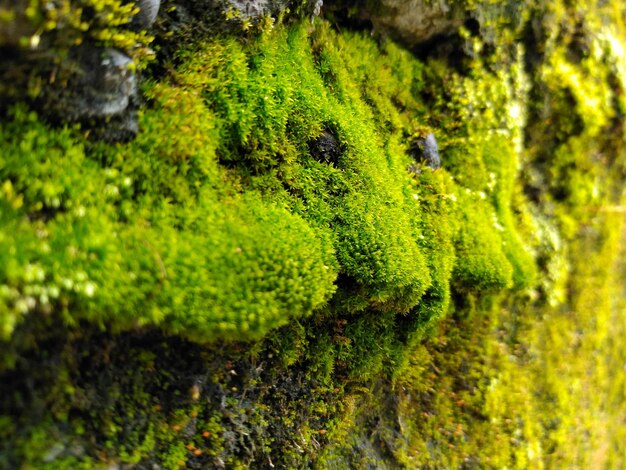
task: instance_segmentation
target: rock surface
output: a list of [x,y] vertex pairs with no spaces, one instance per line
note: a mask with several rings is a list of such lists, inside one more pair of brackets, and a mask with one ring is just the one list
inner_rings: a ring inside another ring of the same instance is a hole
[[328,131],[324,131],[321,135],[309,143],[309,147],[312,155],[317,159],[329,163],[337,163],[342,152],[342,148],[340,143],[334,134]]
[[[294,2],[287,0],[201,0],[195,1],[183,0],[174,2],[175,9],[171,11],[176,20],[176,29],[192,26],[196,28],[196,32],[210,30],[210,29],[219,30],[229,22],[224,20],[254,21],[259,19],[266,15],[273,16],[277,15],[282,11],[291,6]],[[307,0],[300,3],[309,3]]]
[[[38,15],[29,10],[29,2],[20,0],[9,5],[0,1],[0,11],[10,12],[0,19],[0,47],[4,50],[0,57],[0,108],[14,101],[25,101],[53,122],[59,123],[78,122],[94,130],[93,134],[115,141],[131,139],[138,131],[137,118],[138,79],[135,70],[137,63],[123,49],[133,50],[140,46],[126,47],[141,34],[131,31],[151,28],[159,12],[160,0],[138,0],[139,13],[128,22],[128,10],[119,5],[111,4],[102,11],[113,18],[111,28],[106,30],[109,21],[77,9],[63,10],[57,6],[52,6]],[[116,38],[104,44],[80,29],[88,26],[100,30],[102,35]],[[77,21],[82,21],[84,26],[77,26]],[[89,11],[87,1],[84,10]]]
[[107,118],[121,113],[128,109],[137,93],[137,79],[131,68],[132,60],[122,52],[112,49],[86,49],[81,54],[80,61],[83,71],[77,78],[76,87],[77,93],[72,95],[68,93],[67,102],[75,120],[81,120],[91,118]]
[[137,78],[133,68],[133,62],[128,56],[117,50],[109,48],[103,49],[85,46],[74,52],[71,59],[75,66],[75,72],[71,74],[66,83],[47,88],[44,93],[43,110],[50,118],[67,122],[79,122],[99,130],[101,136],[114,141],[131,139],[138,131],[136,116],[138,97]]
[[376,7],[364,9],[363,14],[371,20],[375,28],[406,44],[411,48],[438,35],[447,35],[452,33],[464,22],[464,12],[454,2],[444,1],[428,2],[421,0],[381,0]]
[[224,0],[222,8],[227,9],[225,10],[232,9],[237,10],[243,17],[256,19],[266,14],[272,14],[279,10],[287,7],[288,1],[284,0]]
[[139,0],[137,4],[139,8],[139,12],[135,16],[133,19],[133,23],[140,29],[146,29],[151,27],[154,23],[157,17],[159,11],[160,5],[160,0]]
[[428,133],[423,139],[418,140],[419,157],[424,160],[429,167],[433,169],[437,169],[441,167],[441,162],[437,142],[435,137],[433,133]]
[[335,14],[344,21],[360,28],[366,28],[371,27],[376,32],[402,43],[409,48],[413,49],[440,36],[450,36],[457,32],[459,27],[472,15],[460,3],[447,0],[430,1],[420,0],[387,0],[373,1],[363,0],[355,7],[348,9],[342,0],[328,0],[325,5],[326,10]]

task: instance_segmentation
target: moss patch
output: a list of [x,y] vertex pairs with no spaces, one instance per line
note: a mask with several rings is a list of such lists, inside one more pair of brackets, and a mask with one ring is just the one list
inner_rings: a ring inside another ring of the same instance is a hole
[[[590,310],[584,263],[568,255],[576,250],[602,248],[599,263],[606,263],[619,238],[596,215],[621,210],[621,55],[604,24],[584,23],[596,35],[584,60],[545,37],[545,62],[531,63],[521,43],[510,54],[483,51],[489,42],[464,30],[459,33],[470,53],[455,67],[435,57],[423,63],[392,42],[376,42],[362,33],[336,31],[321,22],[266,28],[256,37],[217,36],[181,47],[163,77],[144,82],[145,107],[140,114],[141,132],[135,141],[111,145],[92,141],[81,128],[51,128],[20,104],[10,108],[0,130],[0,397],[0,467],[75,468],[109,464],[160,465],[164,468],[343,466],[529,466],[543,460],[568,465],[577,460],[562,450],[568,435],[546,408],[518,407],[506,390],[530,397],[540,382],[546,401],[565,407],[564,391],[531,366],[518,376],[510,363],[525,365],[534,359],[528,348],[541,334],[521,320],[535,311],[550,315],[572,308]],[[434,171],[412,158],[416,141],[427,131],[437,136],[443,167]],[[596,229],[603,236],[575,246],[573,240]],[[601,79],[588,81],[595,67],[602,71]],[[565,22],[567,10],[552,12]]]

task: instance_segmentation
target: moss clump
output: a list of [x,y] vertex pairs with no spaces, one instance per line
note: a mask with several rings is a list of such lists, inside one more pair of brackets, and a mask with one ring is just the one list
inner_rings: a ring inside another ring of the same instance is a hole
[[[295,315],[305,314],[323,303],[334,290],[332,248],[306,224],[280,206],[269,204],[257,193],[231,194],[215,180],[207,182],[208,165],[197,178],[204,179],[202,187],[189,184],[166,157],[179,158],[181,166],[186,165],[184,152],[170,142],[165,149],[153,148],[152,158],[126,162],[121,151],[141,152],[145,143],[142,138],[129,147],[112,152],[112,163],[105,168],[85,155],[85,148],[70,130],[50,131],[35,120],[34,116],[17,109],[12,123],[3,128],[2,170],[5,190],[3,217],[4,238],[3,289],[6,299],[2,320],[4,336],[8,338],[16,323],[28,312],[61,314],[65,322],[72,324],[82,319],[123,329],[141,325],[159,325],[173,333],[183,333],[202,341],[220,337],[257,337]],[[140,163],[138,168],[126,169],[123,165]],[[146,115],[146,128],[152,126]],[[152,186],[146,193],[142,186]]]
[[[5,402],[0,412],[30,431],[39,421],[48,434],[65,433],[89,449],[72,457],[67,445],[58,457],[91,463],[96,460],[195,467],[313,463],[330,437],[372,421],[359,419],[358,410],[377,398],[365,392],[373,381],[382,385],[405,371],[426,331],[456,308],[460,315],[495,309],[494,295],[532,288],[536,279],[535,257],[549,242],[532,237],[534,215],[517,182],[527,89],[520,53],[505,71],[493,71],[477,57],[466,76],[433,59],[426,65],[392,43],[378,44],[360,33],[336,33],[324,22],[275,27],[256,38],[215,37],[180,49],[166,76],[144,84],[147,106],[140,114],[141,132],[135,141],[111,145],[92,142],[81,128],[51,128],[20,106],[13,107],[0,131],[0,323],[4,341],[3,374],[31,375],[48,352],[35,325],[63,322],[54,332],[63,351],[57,360],[63,387],[55,388],[44,373],[38,401],[61,404],[52,416],[41,410],[20,420]],[[427,127],[441,143],[442,169],[420,168],[410,155],[416,135]],[[21,434],[11,441],[7,462],[41,459],[24,451],[39,438]],[[155,373],[146,380],[132,372],[142,369]],[[393,399],[376,409],[394,413]],[[110,348],[121,351],[109,369]],[[99,356],[75,359],[81,349]],[[20,416],[34,398],[25,396]],[[381,443],[394,440],[381,431]],[[46,440],[35,449],[50,450]]]
[[0,47],[17,46],[25,51],[35,50],[44,45],[50,58],[59,62],[65,56],[70,48],[86,43],[94,43],[100,46],[117,48],[130,53],[140,66],[154,54],[148,47],[153,38],[145,31],[134,31],[129,28],[132,18],[139,12],[139,8],[135,2],[123,2],[119,0],[83,0],[73,1],[65,0],[60,2],[48,3],[37,1],[22,1],[14,2],[11,8],[0,8],[0,35]]

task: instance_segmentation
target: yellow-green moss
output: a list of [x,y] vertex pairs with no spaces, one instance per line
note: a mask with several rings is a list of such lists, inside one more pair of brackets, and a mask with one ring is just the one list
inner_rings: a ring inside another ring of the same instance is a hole
[[[0,30],[3,22],[18,22],[17,30],[24,34],[16,44],[26,50],[37,50],[42,42],[48,48],[52,58],[58,61],[64,57],[70,48],[85,43],[92,42],[101,46],[112,47],[126,51],[136,60],[135,66],[144,66],[146,60],[152,57],[154,53],[148,48],[153,38],[145,31],[135,31],[129,27],[133,17],[139,12],[139,8],[135,2],[125,2],[118,0],[81,0],[75,1],[65,0],[52,3],[36,0],[32,1],[15,2],[11,9],[0,9],[6,15],[0,18]],[[0,36],[0,46],[13,46],[16,38]]]
[[[182,54],[182,64],[171,83],[150,84],[145,91],[152,104],[141,116],[142,133],[133,143],[111,146],[83,142],[76,130],[49,130],[19,107],[3,131],[3,218],[24,236],[7,239],[4,290],[9,310],[3,317],[5,338],[25,312],[59,311],[68,324],[84,318],[116,329],[152,325],[202,341],[218,338],[240,339],[258,337],[292,317],[305,316],[323,305],[337,288],[332,284],[339,273],[336,309],[357,312],[368,308],[406,314],[433,284],[431,271],[452,254],[448,231],[424,224],[419,195],[423,190],[406,171],[410,161],[402,140],[403,125],[408,126],[419,106],[407,88],[419,86],[419,63],[390,45],[388,56],[376,56],[376,45],[356,36],[343,39],[321,26],[311,38],[303,26],[267,34],[245,47],[233,39],[214,40]],[[324,128],[335,135],[342,148],[336,162],[318,161],[308,147]],[[323,54],[335,64],[331,70],[344,88],[339,92],[325,83],[316,58]],[[441,297],[446,298],[449,268],[436,273]],[[366,69],[375,59],[380,61],[373,81]],[[496,255],[488,241],[481,249],[482,256]],[[402,112],[387,103],[394,101],[402,104]],[[461,227],[475,227],[457,216]],[[432,195],[443,204],[448,195]],[[377,102],[367,96],[388,96]],[[340,49],[353,49],[347,57]]]
[[[306,328],[293,328],[269,341],[284,366],[308,364],[307,378],[335,391],[338,375],[356,384],[390,374],[404,361],[405,345],[419,340],[429,324],[448,313],[451,285],[477,292],[511,287],[516,249],[503,235],[516,236],[513,221],[508,222],[506,235],[492,229],[509,209],[514,172],[503,178],[499,199],[478,196],[491,180],[476,188],[457,183],[450,142],[474,142],[472,156],[484,172],[501,170],[484,155],[483,129],[464,129],[453,135],[445,122],[431,122],[443,143],[444,170],[410,173],[412,133],[427,117],[419,94],[424,82],[422,64],[390,42],[381,48],[371,40],[354,33],[336,34],[324,23],[312,28],[302,25],[277,29],[249,42],[217,37],[180,52],[180,65],[167,79],[144,86],[149,105],[140,115],[141,134],[132,143],[111,145],[87,141],[78,129],[51,129],[21,107],[14,107],[1,132],[2,232],[3,337],[8,340],[28,315],[61,318],[71,329],[84,322],[115,332],[154,327],[201,342],[257,339],[293,319],[306,320]],[[101,426],[107,452],[126,463],[138,462],[155,452],[173,469],[186,459],[222,458],[223,430],[213,429],[217,439],[200,449],[201,439],[181,443],[176,434],[196,422],[187,404],[162,417],[151,408],[152,395],[130,377],[119,376],[108,391],[108,400],[132,419],[150,420],[150,426],[129,430],[111,409],[102,409],[90,421]],[[317,137],[328,132],[337,142],[338,152],[327,157],[315,149]],[[297,429],[303,419],[297,407],[280,422],[285,429]],[[327,404],[306,408],[313,420],[331,420]],[[298,456],[281,441],[267,449],[281,448],[286,462]],[[221,415],[214,410],[202,418],[217,426]],[[460,82],[453,99],[459,100],[468,87]],[[229,466],[241,465],[243,461],[230,455]],[[235,401],[227,408],[238,417]],[[319,431],[304,432],[306,441]]]

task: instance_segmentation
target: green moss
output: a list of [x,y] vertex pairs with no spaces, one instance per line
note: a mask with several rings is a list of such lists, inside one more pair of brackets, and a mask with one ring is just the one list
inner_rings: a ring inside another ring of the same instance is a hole
[[[121,147],[108,156],[114,160],[108,169],[86,158],[83,145],[75,142],[70,131],[49,131],[18,110],[13,124],[4,129],[4,145],[10,149],[3,154],[3,175],[11,207],[2,214],[26,234],[16,238],[5,236],[6,253],[15,253],[4,266],[4,290],[9,296],[9,310],[3,317],[5,336],[24,313],[54,308],[63,311],[66,323],[88,318],[122,328],[142,324],[162,325],[173,332],[183,332],[204,341],[212,337],[233,335],[237,331],[244,336],[256,336],[285,321],[285,314],[302,314],[323,303],[332,292],[333,270],[332,248],[301,220],[280,207],[266,203],[260,195],[253,193],[241,196],[210,188],[207,173],[213,170],[206,164],[201,174],[190,174],[191,183],[180,175],[175,166],[198,165],[193,159],[206,159],[205,155],[184,156],[169,141],[163,149],[154,148],[153,160],[144,160],[135,168],[124,167]],[[140,139],[125,152],[141,151],[144,142]],[[26,213],[36,220],[29,224],[19,215]],[[30,127],[29,135],[18,134],[27,122]],[[153,171],[154,177],[143,179],[143,171]],[[26,152],[27,161],[18,158],[15,152]],[[178,162],[168,165],[168,151]],[[165,198],[154,201],[156,190]],[[205,186],[199,188],[194,183],[204,179]],[[171,212],[174,205],[183,209],[175,214]],[[319,281],[320,290],[310,289]]]
[[[10,10],[4,10],[11,15],[0,19],[0,30],[4,21],[12,21],[17,23],[16,29],[24,34],[16,44],[25,50],[38,48],[43,41],[57,61],[63,58],[72,47],[91,42],[107,47],[112,47],[126,51],[136,60],[136,65],[141,66],[154,54],[148,47],[152,40],[146,31],[134,31],[128,28],[133,17],[140,10],[134,2],[126,3],[119,0],[82,0],[58,2],[54,4],[44,5],[36,1],[17,2]],[[8,34],[0,34],[0,45],[15,46],[16,39]]]
[[432,86],[440,83],[447,86],[434,92],[444,96],[448,95],[448,100],[438,103],[431,118],[434,123],[440,123],[449,133],[442,135],[443,159],[444,167],[451,172],[454,179],[447,182],[445,198],[450,202],[456,260],[453,277],[459,282],[459,289],[491,290],[511,287],[526,288],[534,285],[536,277],[535,261],[532,255],[531,228],[522,226],[518,221],[531,218],[529,205],[521,194],[514,195],[521,151],[522,130],[524,123],[524,107],[527,100],[527,84],[518,55],[518,62],[507,71],[496,74],[487,71],[478,59],[473,65],[472,75],[468,77],[452,74],[435,62],[429,70]]
[[[372,113],[348,78],[350,100],[342,105],[328,92],[316,70],[305,29],[297,28],[262,37],[247,51],[233,40],[209,43],[185,60],[176,85],[156,84],[146,91],[155,105],[141,117],[143,132],[136,142],[112,147],[85,145],[74,130],[49,130],[19,108],[14,111],[13,122],[3,130],[3,143],[4,217],[15,221],[26,236],[4,242],[26,244],[6,248],[5,253],[15,253],[5,265],[5,290],[12,313],[2,316],[6,337],[24,312],[43,309],[62,311],[68,324],[85,318],[117,328],[156,324],[167,330],[205,341],[218,337],[258,337],[293,316],[306,315],[329,298],[337,271],[356,285],[345,303],[358,311],[368,305],[403,312],[417,304],[431,280],[419,243],[419,206],[402,191],[407,182],[400,145],[391,153],[372,129]],[[308,152],[308,142],[329,125],[344,147],[338,161],[329,165],[315,160]],[[296,90],[293,77],[308,85]],[[35,221],[26,224],[23,213]],[[347,75],[348,67],[337,69]]]
[[[537,451],[539,424],[508,423],[504,417],[515,403],[504,399],[503,382],[529,397],[532,383],[527,375],[514,385],[514,365],[504,365],[520,328],[518,315],[535,298],[555,305],[567,301],[568,244],[592,218],[590,208],[618,192],[620,178],[610,179],[605,192],[599,183],[606,174],[595,161],[622,147],[610,130],[621,110],[618,54],[606,31],[601,47],[580,66],[558,47],[546,49],[546,68],[532,69],[521,45],[501,63],[475,54],[456,69],[434,58],[423,63],[389,41],[381,45],[361,33],[333,31],[327,23],[280,26],[246,39],[217,36],[184,47],[166,76],[143,84],[147,104],[140,114],[141,133],[134,142],[112,145],[90,141],[80,128],[51,128],[20,106],[13,107],[0,131],[0,321],[3,371],[38,377],[37,402],[56,404],[49,412],[26,414],[27,396],[17,412],[1,409],[12,429],[26,429],[11,441],[7,467],[20,458],[39,466],[61,430],[88,448],[83,457],[60,454],[56,462],[109,461],[141,465],[157,462],[165,468],[225,466],[229,467],[364,464],[388,459],[411,468],[423,465],[531,466],[535,461],[519,449]],[[415,161],[415,144],[425,131],[436,134],[443,167],[434,171]],[[554,127],[536,119],[537,96],[545,97]],[[53,354],[45,340],[60,334],[63,353]],[[512,337],[504,347],[500,337],[477,344],[493,330]],[[329,445],[354,431],[350,449]],[[465,31],[461,32],[477,52],[485,45]],[[528,438],[529,446],[507,440],[517,432]],[[550,442],[563,443],[563,431],[550,435]],[[63,324],[47,335],[41,332],[61,319]],[[56,368],[36,368],[54,356]],[[533,416],[529,406],[519,412],[522,420]],[[601,67],[601,78],[591,80],[594,67]],[[497,426],[479,417],[497,417]],[[590,107],[585,98],[607,106]],[[620,169],[620,156],[609,163]]]

